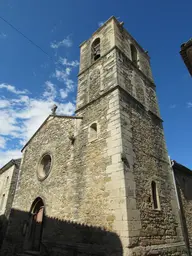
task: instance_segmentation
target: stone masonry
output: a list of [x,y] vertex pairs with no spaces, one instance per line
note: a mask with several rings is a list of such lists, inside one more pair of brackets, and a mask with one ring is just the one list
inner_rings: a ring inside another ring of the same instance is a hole
[[13,160],[12,158],[12,160],[8,162],[5,166],[0,169],[0,219],[0,248],[2,243],[6,232],[7,226],[8,221],[11,210],[14,197],[18,179],[19,174],[20,160],[21,159],[17,159]]
[[192,171],[190,170],[186,167],[180,164],[175,161],[172,161],[172,164],[174,172],[175,179],[177,187],[177,194],[180,207],[180,216],[181,216],[183,232],[185,241],[189,252],[187,253],[192,256],[192,214],[191,216],[192,208]]
[[[78,86],[76,116],[70,117],[50,115],[35,134],[25,146],[23,152],[20,177],[14,201],[7,234],[5,238],[1,255],[10,256],[24,251],[23,245],[28,238],[23,230],[24,224],[30,229],[31,206],[35,199],[40,197],[43,201],[45,209],[44,214],[43,231],[41,235],[41,248],[46,244],[46,251],[52,256],[77,255],[112,255],[120,256],[169,255],[187,255],[186,248],[182,233],[173,179],[166,149],[162,124],[157,101],[155,86],[152,76],[149,57],[115,17],[111,17],[89,39],[80,45],[80,68],[78,78]],[[48,152],[52,158],[50,174],[43,180],[38,180],[37,175],[41,156]],[[94,50],[92,45],[96,38],[100,38],[100,56],[95,62],[91,56]],[[135,47],[137,55],[137,64],[133,63],[131,45]],[[151,183],[156,183],[156,192],[152,191]],[[158,205],[155,209],[154,194]]]

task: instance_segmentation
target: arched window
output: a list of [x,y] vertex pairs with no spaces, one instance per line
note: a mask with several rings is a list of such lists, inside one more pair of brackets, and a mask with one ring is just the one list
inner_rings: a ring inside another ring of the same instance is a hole
[[91,49],[92,53],[92,61],[96,61],[99,57],[100,59],[100,38],[97,38],[93,41]]
[[131,45],[131,55],[132,61],[136,66],[137,64],[138,56],[137,55],[137,51],[134,45],[132,43]]
[[97,123],[94,123],[90,125],[90,140],[93,140],[97,138]]
[[158,194],[157,186],[155,181],[152,181],[151,184],[152,195],[153,203],[153,209],[160,209],[159,201]]

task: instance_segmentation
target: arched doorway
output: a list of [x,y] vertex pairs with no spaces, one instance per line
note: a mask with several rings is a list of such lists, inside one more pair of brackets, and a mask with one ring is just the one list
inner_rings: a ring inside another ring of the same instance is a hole
[[31,208],[30,213],[28,228],[26,235],[25,243],[24,247],[25,250],[40,251],[41,240],[42,236],[43,226],[44,208],[44,204],[42,199],[39,197],[37,198],[36,198],[32,204]]

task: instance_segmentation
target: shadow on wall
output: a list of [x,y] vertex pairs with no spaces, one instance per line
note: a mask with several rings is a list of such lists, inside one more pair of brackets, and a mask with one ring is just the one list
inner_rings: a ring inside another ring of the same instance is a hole
[[[41,224],[36,218],[36,226],[32,225],[31,219],[32,215],[27,212],[12,209],[10,217],[6,235],[3,242],[0,255],[5,256],[19,255],[24,252],[29,251],[40,251],[39,255],[46,256],[63,256],[67,255],[72,256],[76,256],[80,255],[83,256],[98,255],[102,256],[106,255],[123,256],[123,251],[121,241],[116,233],[110,232],[100,228],[63,220],[55,219],[44,216]],[[38,242],[39,244],[39,250],[38,247]]]
[[184,208],[182,200],[181,192],[178,186],[177,189],[178,197],[180,205],[180,210],[179,212],[182,224],[182,229],[183,235],[185,242],[188,252],[188,255],[191,256],[190,247],[189,236],[189,232],[187,224],[185,215]]
[[0,248],[1,248],[3,240],[3,239],[5,236],[6,231],[8,222],[6,217],[4,216],[6,215],[1,215],[0,218]]

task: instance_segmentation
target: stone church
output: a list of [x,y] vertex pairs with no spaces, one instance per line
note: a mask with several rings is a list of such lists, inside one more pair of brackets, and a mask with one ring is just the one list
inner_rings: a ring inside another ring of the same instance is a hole
[[[190,240],[189,236],[183,234],[191,234],[189,229],[191,219],[185,218],[185,211],[181,212],[176,185],[173,165],[178,171],[178,176],[186,173],[192,179],[190,171],[182,172],[183,166],[169,160],[165,142],[163,128],[156,96],[156,88],[152,75],[149,56],[115,17],[111,17],[87,40],[80,45],[80,66],[79,70],[76,112],[75,116],[65,116],[57,115],[56,106],[51,114],[22,149],[22,158],[12,206],[7,229],[1,249],[1,256],[7,256],[18,255],[22,256],[33,255],[56,256],[77,256],[108,255],[113,256],[176,255],[180,256],[189,255]],[[188,206],[188,201],[183,198],[182,189],[180,198]],[[187,209],[187,215],[192,209],[191,204]],[[180,179],[185,186],[183,175]]]

